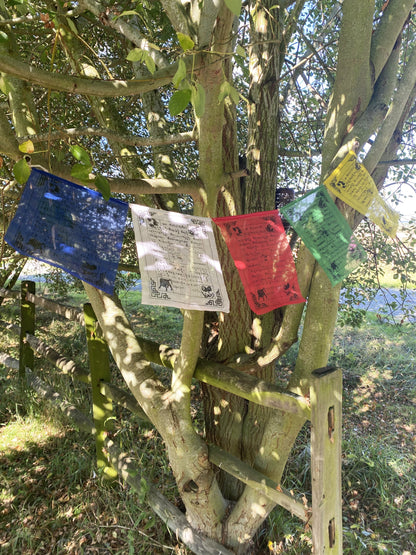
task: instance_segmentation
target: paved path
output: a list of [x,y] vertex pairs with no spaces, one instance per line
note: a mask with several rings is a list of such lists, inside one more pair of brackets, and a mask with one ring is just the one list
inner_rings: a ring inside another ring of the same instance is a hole
[[[371,301],[363,302],[356,306],[360,308],[364,308],[369,311],[376,313],[380,312],[390,314],[396,318],[400,318],[404,314],[405,310],[414,310],[414,315],[409,318],[410,321],[415,322],[416,320],[416,290],[407,290],[405,298],[403,300],[398,289],[382,289],[377,292],[375,296]],[[391,309],[388,305],[395,302],[398,306],[394,309]]]

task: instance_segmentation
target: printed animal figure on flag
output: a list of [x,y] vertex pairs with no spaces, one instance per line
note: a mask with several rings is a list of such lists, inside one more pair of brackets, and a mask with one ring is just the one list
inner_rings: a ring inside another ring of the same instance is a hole
[[160,278],[159,284],[159,288],[160,290],[163,286],[165,289],[166,292],[169,289],[173,291],[172,283],[172,279]]

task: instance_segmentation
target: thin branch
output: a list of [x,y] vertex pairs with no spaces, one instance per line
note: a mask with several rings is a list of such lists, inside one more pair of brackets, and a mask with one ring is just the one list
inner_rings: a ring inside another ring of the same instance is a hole
[[386,160],[380,161],[378,165],[398,166],[409,165],[415,165],[416,163],[416,159],[396,159],[394,160]]
[[92,136],[105,137],[109,140],[114,140],[126,145],[142,147],[148,147],[161,146],[173,144],[180,144],[190,142],[196,140],[196,135],[195,130],[174,135],[168,135],[164,137],[139,137],[132,135],[123,135],[116,133],[110,129],[86,127],[72,128],[56,130],[50,133],[35,135],[29,135],[17,138],[20,144],[30,139],[33,143],[37,143],[45,141],[53,141],[61,139],[84,136]]
[[162,55],[161,51],[150,46],[148,41],[138,31],[137,27],[125,21],[122,17],[112,18],[108,12],[108,8],[93,0],[79,0],[79,7],[84,10],[89,11],[99,19],[103,25],[110,27],[125,37],[137,47],[148,52],[155,63],[159,68],[166,67],[168,63],[167,59]]

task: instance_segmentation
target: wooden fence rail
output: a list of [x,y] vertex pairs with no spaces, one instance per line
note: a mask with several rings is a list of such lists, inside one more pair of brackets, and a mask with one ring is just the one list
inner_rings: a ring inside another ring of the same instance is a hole
[[[91,305],[86,304],[83,311],[42,298],[35,294],[35,283],[24,280],[20,292],[0,289],[0,297],[20,299],[21,326],[0,320],[0,327],[20,336],[19,361],[4,353],[0,353],[0,364],[18,370],[21,382],[28,385],[71,417],[79,429],[90,432],[95,436],[97,464],[106,478],[112,481],[118,473],[134,488],[138,488],[145,477],[132,476],[130,470],[138,471],[107,437],[114,423],[113,402],[125,407],[144,421],[150,422],[132,394],[111,383],[108,347],[101,334]],[[286,509],[303,521],[312,523],[312,538],[315,554],[338,555],[342,554],[341,463],[342,373],[338,368],[324,368],[314,372],[310,392],[310,399],[286,392],[274,385],[220,364],[199,360],[194,375],[196,379],[240,396],[255,403],[302,416],[311,421],[312,508],[296,496],[243,462],[213,445],[209,445],[209,458],[212,463]],[[35,306],[39,306],[85,326],[88,353],[89,369],[81,368],[73,361],[60,354],[35,336]],[[229,555],[229,550],[191,530],[184,516],[149,483],[147,500],[152,508],[195,554],[210,554]],[[33,370],[35,352],[51,361],[62,373],[90,385],[92,392],[92,418],[84,414],[38,377]],[[149,361],[167,367],[172,367],[177,354],[175,350],[138,337],[141,346]]]

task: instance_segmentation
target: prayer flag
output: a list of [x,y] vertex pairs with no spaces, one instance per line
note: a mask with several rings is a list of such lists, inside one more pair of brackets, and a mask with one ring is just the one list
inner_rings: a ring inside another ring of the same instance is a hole
[[131,209],[135,234],[137,251],[142,279],[142,303],[146,304],[170,306],[194,310],[229,312],[229,301],[218,257],[211,219],[193,216],[131,204]]
[[380,195],[374,182],[370,175],[364,166],[357,161],[357,156],[352,150],[324,182],[324,185],[334,194],[346,203],[362,214],[367,216],[370,220],[381,228],[385,233],[394,238],[396,236],[398,225],[400,215],[392,209]]
[[362,262],[366,259],[366,254],[353,235],[350,226],[333,201],[326,189],[322,186],[308,193],[302,197],[281,208],[281,212],[288,220],[327,275],[332,285],[336,284],[341,281]]
[[241,278],[249,305],[256,314],[260,315],[282,306],[305,302],[300,290],[292,254],[278,210],[236,216],[212,218],[219,227]]
[[37,169],[32,168],[15,215],[6,232],[5,239],[16,251],[55,266],[109,294],[113,293],[116,274],[119,262],[128,208],[128,204],[119,200],[111,198],[106,202],[99,192],[78,185]]

